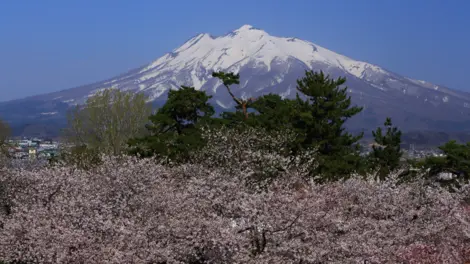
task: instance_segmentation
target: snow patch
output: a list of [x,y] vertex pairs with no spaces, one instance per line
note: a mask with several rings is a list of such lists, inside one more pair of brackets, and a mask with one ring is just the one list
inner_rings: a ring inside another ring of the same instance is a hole
[[244,25],[235,31],[236,32],[240,32],[249,30],[254,29],[254,27],[250,25],[246,24],[247,25]]
[[198,77],[194,68],[192,72],[191,70],[190,76],[192,83],[191,85],[197,90],[200,90],[202,86],[206,83],[206,80],[204,78],[200,79]]
[[218,100],[216,100],[216,103],[221,107],[227,109],[231,108],[231,106],[229,105],[227,105]]
[[118,79],[115,79],[104,83],[105,85],[108,84],[114,83],[118,81]]
[[384,87],[371,83],[370,84],[370,85],[383,91],[387,91]]
[[283,99],[289,96],[292,92],[292,85],[289,85],[287,90],[284,92],[279,94]]
[[57,112],[42,112],[44,113],[40,113],[40,115],[47,115],[45,116],[55,115],[59,113]]

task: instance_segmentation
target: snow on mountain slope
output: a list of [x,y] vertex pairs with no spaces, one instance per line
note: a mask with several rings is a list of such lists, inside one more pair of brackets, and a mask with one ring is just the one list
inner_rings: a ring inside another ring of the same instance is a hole
[[[278,37],[272,36],[264,31],[246,24],[238,29],[220,37],[213,37],[206,33],[197,35],[178,48],[156,60],[142,69],[138,72],[105,83],[105,85],[128,90],[144,91],[149,94],[151,100],[155,100],[163,96],[170,89],[176,89],[181,85],[190,85],[198,89],[205,88],[213,91],[217,91],[217,83],[212,84],[213,87],[203,87],[211,79],[210,72],[222,70],[226,71],[239,72],[245,67],[256,68],[258,73],[271,72],[271,83],[261,85],[254,89],[262,90],[276,84],[280,84],[292,65],[296,63],[307,69],[318,69],[360,79],[376,89],[384,91],[395,90],[408,95],[420,95],[419,88],[431,86],[438,87],[438,86],[399,76],[380,67],[366,62],[355,60],[322,47],[313,43],[295,38]],[[463,96],[470,100],[468,94],[454,93],[453,96]],[[271,71],[274,65],[282,65],[280,70]],[[445,93],[451,93],[450,89],[441,89]],[[125,79],[133,79],[133,83],[126,82]],[[245,82],[242,86],[243,89],[249,83]],[[289,94],[286,90],[281,94]]]
[[[387,74],[384,70],[377,66],[364,62],[354,60],[309,42],[293,38],[282,38],[271,36],[264,31],[246,25],[222,37],[214,38],[207,34],[199,34],[172,52],[158,59],[140,71],[142,75],[138,81],[144,81],[157,76],[163,71],[179,71],[187,69],[194,69],[195,74],[199,66],[216,71],[221,70],[228,70],[236,72],[253,60],[270,70],[271,63],[275,60],[285,61],[290,58],[298,60],[309,66],[315,62],[320,62],[330,66],[337,67],[359,78],[367,78],[368,71]],[[195,88],[200,88],[208,79],[193,80]]]
[[[255,97],[268,93],[276,93],[286,97],[293,97],[296,93],[296,80],[303,76],[305,69],[321,70],[334,77],[342,76],[347,78],[348,91],[351,95],[354,103],[362,106],[366,109],[361,113],[362,123],[358,121],[356,125],[360,127],[365,122],[367,126],[373,127],[382,124],[384,116],[391,116],[404,126],[429,128],[434,120],[441,120],[434,126],[442,126],[441,121],[453,124],[470,120],[470,94],[426,82],[407,78],[372,64],[347,57],[310,42],[294,38],[271,36],[266,32],[249,25],[245,25],[223,36],[213,37],[208,34],[200,34],[188,40],[184,44],[147,65],[105,81],[49,94],[36,96],[15,102],[35,102],[34,112],[18,106],[19,111],[14,118],[26,116],[33,119],[39,117],[35,112],[42,113],[58,112],[53,118],[59,118],[64,109],[68,106],[84,103],[88,97],[100,90],[111,87],[134,92],[142,92],[148,95],[150,102],[163,103],[170,89],[177,89],[182,85],[191,86],[204,91],[213,96],[213,103],[222,108],[232,108],[234,103],[218,80],[211,77],[211,72],[220,70],[241,73],[240,85],[233,88],[235,95],[243,97]],[[0,103],[0,115],[2,111]]]

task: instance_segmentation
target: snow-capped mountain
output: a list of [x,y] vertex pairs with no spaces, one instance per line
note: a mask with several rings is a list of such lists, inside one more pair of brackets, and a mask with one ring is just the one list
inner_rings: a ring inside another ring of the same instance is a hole
[[29,120],[62,118],[65,110],[71,105],[81,104],[98,90],[111,87],[136,92],[143,92],[149,96],[149,100],[158,104],[165,102],[169,89],[178,89],[181,85],[192,86],[213,95],[213,102],[217,107],[228,109],[235,105],[219,81],[211,77],[211,72],[220,70],[240,73],[240,85],[232,88],[237,96],[254,97],[269,93],[277,93],[284,97],[293,97],[296,93],[296,80],[303,76],[305,69],[322,70],[334,77],[345,76],[347,80],[348,91],[351,95],[354,103],[364,107],[363,112],[347,124],[352,127],[370,129],[382,124],[386,116],[391,116],[395,123],[405,129],[457,129],[470,128],[470,94],[430,83],[401,76],[378,66],[341,55],[308,41],[290,37],[276,37],[249,25],[245,25],[223,36],[215,37],[208,34],[200,34],[192,38],[179,47],[145,66],[102,82],[61,91],[0,104],[0,116],[6,116],[11,120]]

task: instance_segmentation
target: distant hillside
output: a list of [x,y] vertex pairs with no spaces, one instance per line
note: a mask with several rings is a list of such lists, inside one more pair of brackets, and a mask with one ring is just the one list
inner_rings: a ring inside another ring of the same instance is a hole
[[50,138],[58,138],[61,134],[61,130],[65,127],[65,123],[61,122],[49,122],[47,123],[25,124],[20,124],[12,125],[12,132],[13,136],[18,137],[29,137]]
[[460,143],[465,143],[470,142],[470,132],[447,132],[425,131],[413,131],[405,133],[402,137],[403,144],[415,144],[416,147],[421,146],[419,147],[437,146],[442,145],[451,140],[456,140]]

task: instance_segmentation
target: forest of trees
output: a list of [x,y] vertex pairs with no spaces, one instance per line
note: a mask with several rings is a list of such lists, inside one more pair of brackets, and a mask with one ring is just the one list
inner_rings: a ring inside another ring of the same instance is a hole
[[282,98],[275,94],[267,94],[258,98],[243,99],[235,96],[230,87],[240,83],[240,76],[234,73],[214,72],[212,76],[219,79],[226,88],[236,105],[236,112],[224,112],[219,116],[215,116],[214,108],[209,104],[210,96],[191,87],[183,86],[178,90],[170,90],[165,104],[150,116],[150,109],[142,94],[133,95],[113,89],[103,91],[90,98],[85,107],[77,107],[71,114],[65,136],[75,147],[71,151],[80,157],[80,163],[96,162],[100,154],[113,155],[131,154],[141,157],[152,157],[174,163],[191,162],[200,150],[211,143],[202,136],[203,129],[209,127],[220,129],[227,128],[239,131],[249,128],[256,129],[267,135],[271,133],[292,133],[296,135],[286,140],[281,154],[294,159],[307,151],[315,150],[316,166],[311,168],[310,175],[319,182],[346,179],[352,175],[374,175],[378,179],[384,180],[390,173],[400,170],[404,179],[419,174],[434,179],[442,172],[452,173],[457,176],[445,183],[454,185],[466,182],[470,179],[470,170],[467,166],[466,159],[470,150],[470,146],[451,141],[439,148],[446,154],[442,157],[432,157],[421,160],[404,160],[400,148],[402,133],[392,123],[390,118],[385,119],[384,127],[371,132],[375,142],[372,152],[366,156],[361,156],[359,140],[365,135],[361,134],[353,135],[345,129],[345,122],[362,111],[361,107],[353,106],[348,95],[345,78],[333,79],[321,72],[306,71],[304,76],[297,81],[297,95],[295,99]]
[[[307,71],[297,82],[297,96],[291,100],[275,94],[267,94],[258,98],[237,98],[232,91],[233,86],[240,83],[240,75],[216,71],[211,75],[223,84],[236,105],[236,110],[216,115],[208,94],[192,87],[183,86],[177,90],[170,90],[165,104],[153,112],[145,96],[113,89],[104,90],[89,98],[86,104],[71,110],[60,154],[45,165],[19,168],[0,163],[0,263],[159,263],[203,264],[211,263],[462,263],[470,259],[470,145],[451,141],[439,147],[445,155],[417,160],[406,160],[401,149],[402,133],[388,117],[371,135],[375,142],[371,152],[363,156],[359,142],[365,134],[348,132],[344,124],[363,109],[350,103],[345,78],[333,79],[322,72]],[[8,126],[0,121],[0,146],[2,150],[9,133]],[[442,178],[441,173],[449,173],[455,177]]]

